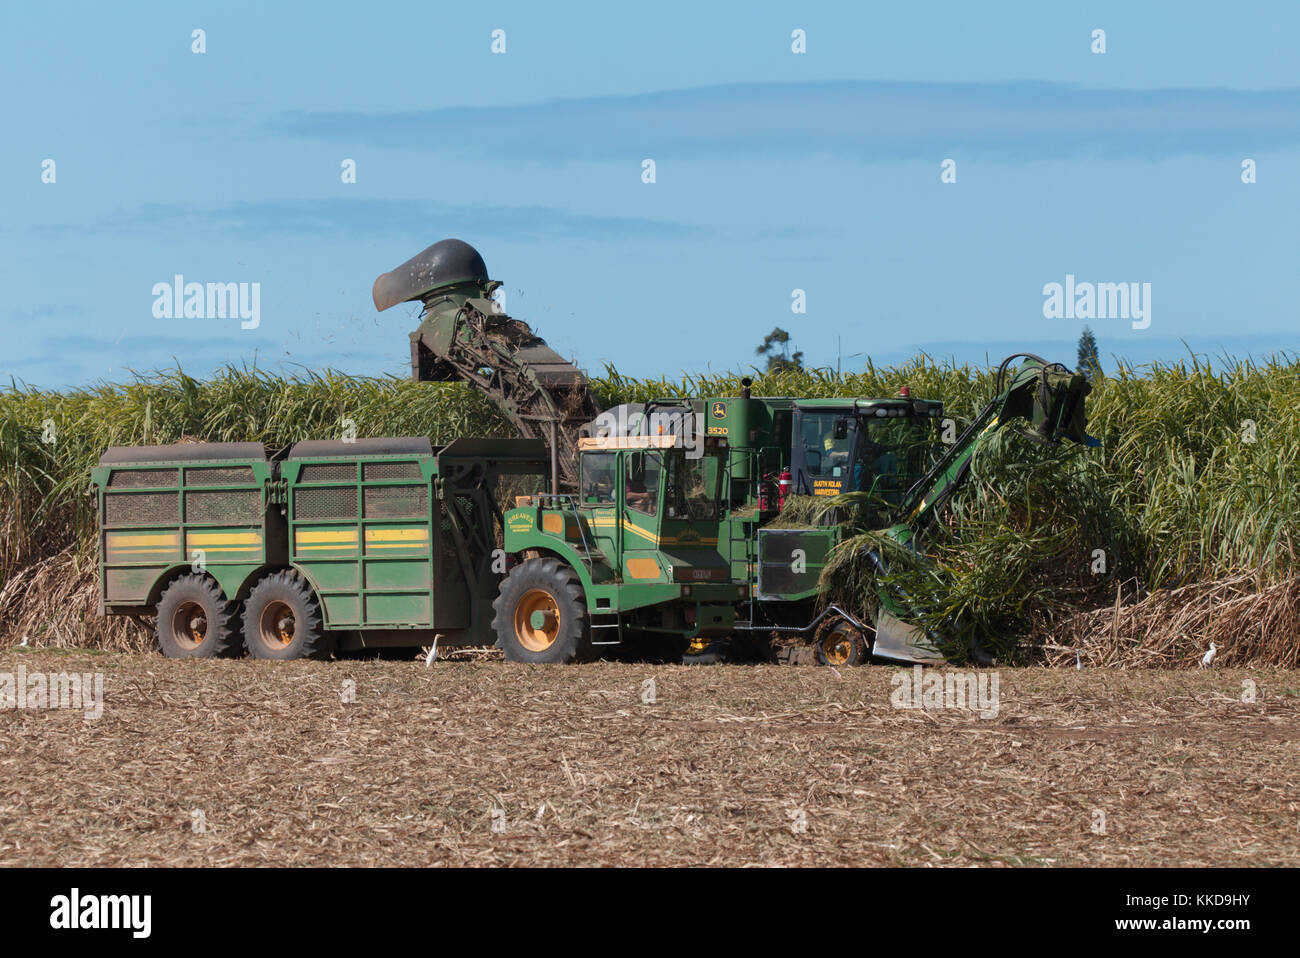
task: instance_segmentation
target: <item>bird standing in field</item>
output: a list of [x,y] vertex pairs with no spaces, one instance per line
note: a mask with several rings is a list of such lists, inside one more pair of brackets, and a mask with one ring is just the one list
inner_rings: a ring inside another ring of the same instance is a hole
[[1201,659],[1200,668],[1211,668],[1217,651],[1215,643],[1211,642],[1208,650]]

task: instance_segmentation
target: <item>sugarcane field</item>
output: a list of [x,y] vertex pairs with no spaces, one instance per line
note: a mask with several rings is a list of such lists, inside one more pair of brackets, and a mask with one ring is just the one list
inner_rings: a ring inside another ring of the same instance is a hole
[[[198,903],[239,881],[259,910],[361,896],[363,911],[277,927],[267,940],[346,947],[374,926],[422,934],[408,869],[457,869],[465,884],[417,879],[433,915],[453,896],[553,904],[520,869],[575,869],[567,900],[643,894],[676,867],[730,872],[712,910],[737,911],[758,897],[822,909],[836,897],[803,882],[805,869],[854,869],[863,898],[911,925],[960,900],[1008,903],[1044,895],[1031,869],[1052,868],[1059,908],[1032,909],[1022,934],[1163,940],[1197,933],[1225,948],[1281,920],[1281,879],[1300,863],[1300,340],[1292,315],[1300,107],[1283,5],[1228,24],[1168,2],[1074,12],[1024,3],[907,8],[667,5],[653,13],[515,4],[437,11],[435,57],[414,23],[434,14],[404,1],[362,10],[235,4],[205,9],[8,6],[0,18],[12,87],[31,91],[8,106],[5,345],[0,351],[0,877],[14,886],[0,914],[30,939],[186,940]],[[244,913],[213,931],[212,945],[261,933]],[[32,81],[53,56],[66,72],[46,86]]]

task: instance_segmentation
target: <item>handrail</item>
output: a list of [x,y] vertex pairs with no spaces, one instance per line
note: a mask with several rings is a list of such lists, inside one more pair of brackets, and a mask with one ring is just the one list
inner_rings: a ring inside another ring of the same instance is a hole
[[[578,528],[589,573],[594,572],[594,560],[591,555],[591,547],[588,541],[576,500],[576,496],[572,494],[554,493],[541,493],[536,496],[539,506],[543,508],[563,508],[566,504],[574,517]],[[561,501],[564,505],[558,505]]]

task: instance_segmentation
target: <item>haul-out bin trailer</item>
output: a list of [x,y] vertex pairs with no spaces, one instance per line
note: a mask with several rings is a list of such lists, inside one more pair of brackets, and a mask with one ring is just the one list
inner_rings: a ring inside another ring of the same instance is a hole
[[498,479],[515,474],[545,479],[550,464],[544,443],[533,439],[459,439],[435,449],[425,437],[301,442],[272,456],[258,443],[179,445],[110,448],[92,474],[100,514],[100,606],[106,614],[156,615],[158,644],[165,654],[180,657],[249,654],[261,658],[325,657],[337,647],[428,644],[492,644],[492,605],[500,576]]

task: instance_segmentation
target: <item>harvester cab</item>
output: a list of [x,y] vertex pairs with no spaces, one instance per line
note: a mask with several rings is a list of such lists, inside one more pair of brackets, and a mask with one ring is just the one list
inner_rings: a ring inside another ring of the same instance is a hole
[[909,488],[928,471],[941,447],[940,428],[944,406],[938,401],[914,400],[905,394],[892,399],[844,400],[797,400],[793,406],[795,441],[790,452],[794,494],[828,497],[861,491],[888,508],[898,506]]

